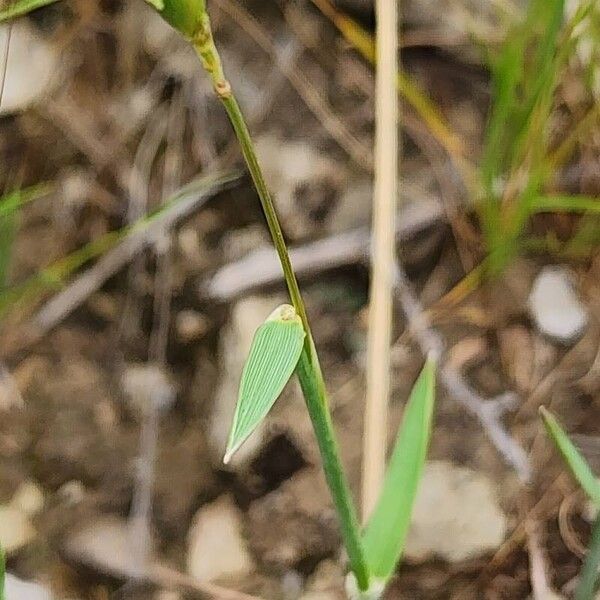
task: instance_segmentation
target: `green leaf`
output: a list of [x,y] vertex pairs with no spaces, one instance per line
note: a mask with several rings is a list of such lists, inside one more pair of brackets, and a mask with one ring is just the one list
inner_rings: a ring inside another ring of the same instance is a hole
[[24,15],[37,9],[51,4],[56,2],[59,0],[9,0],[8,5],[4,8],[0,9],[0,22],[6,21]]
[[533,212],[581,212],[600,213],[600,198],[590,196],[578,195],[539,195],[534,198],[531,207]]
[[13,247],[18,228],[19,220],[17,214],[12,213],[0,218],[0,291],[5,290],[7,286],[10,266],[13,252]]
[[22,189],[18,189],[8,193],[0,198],[0,219],[17,211],[22,207],[46,195],[52,191],[53,185],[49,183],[44,183]]
[[301,354],[305,336],[305,332],[300,318],[291,305],[282,305],[276,309],[256,332],[241,378],[238,401],[224,459],[225,464],[266,416],[287,383],[295,369]]
[[543,405],[540,409],[540,413],[547,431],[563,457],[573,476],[592,501],[600,508],[600,482],[595,476],[587,462],[570,440],[554,416]]
[[19,211],[25,205],[36,200],[50,192],[53,187],[49,184],[41,184],[20,190],[18,189],[0,197],[0,292],[7,288],[8,276],[12,255],[14,242],[19,226],[20,216]]
[[156,7],[162,17],[174,28],[189,40],[193,40],[203,28],[203,25],[207,17],[205,0],[146,0]]
[[403,551],[413,506],[426,457],[430,437],[435,396],[436,365],[434,360],[428,359],[411,393],[404,415],[403,421],[390,462],[381,495],[363,534],[364,551],[373,576],[385,582],[393,573]]

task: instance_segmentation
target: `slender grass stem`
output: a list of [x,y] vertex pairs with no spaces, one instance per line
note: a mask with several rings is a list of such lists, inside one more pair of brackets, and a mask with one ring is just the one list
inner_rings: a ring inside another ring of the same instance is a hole
[[356,510],[342,466],[328,405],[326,389],[310,328],[304,304],[271,196],[262,173],[245,119],[229,83],[225,77],[219,55],[213,40],[209,18],[206,13],[202,20],[202,27],[192,41],[205,69],[210,74],[217,95],[223,104],[239,142],[246,163],[259,196],[268,227],[281,263],[291,300],[306,332],[305,342],[297,370],[301,386],[320,450],[325,474],[340,521],[341,532],[348,555],[351,568],[361,592],[369,588],[369,573],[360,538],[360,531]]

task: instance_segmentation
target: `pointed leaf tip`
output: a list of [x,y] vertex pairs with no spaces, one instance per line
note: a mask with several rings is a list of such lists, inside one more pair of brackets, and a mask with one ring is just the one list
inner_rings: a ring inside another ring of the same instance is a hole
[[223,461],[227,465],[234,454],[266,416],[281,393],[294,371],[301,354],[305,336],[305,332],[300,318],[292,306],[285,304],[275,309],[267,319],[258,329],[253,340],[247,360],[242,373],[239,390],[238,401],[226,450]]
[[539,410],[547,432],[562,456],[572,475],[581,487],[596,506],[600,507],[600,480],[596,477],[588,463],[567,435],[554,415],[544,407],[542,405]]

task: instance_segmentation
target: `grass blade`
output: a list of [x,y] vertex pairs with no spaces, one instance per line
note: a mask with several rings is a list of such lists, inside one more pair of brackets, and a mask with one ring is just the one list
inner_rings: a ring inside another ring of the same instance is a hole
[[18,17],[22,16],[39,8],[49,5],[58,1],[59,0],[15,0],[6,7],[0,10],[0,22],[6,21]]
[[19,224],[19,210],[25,205],[47,194],[53,188],[48,184],[43,184],[24,189],[13,191],[0,198],[0,291],[7,289],[9,272],[12,256],[13,247]]
[[431,431],[435,392],[436,364],[429,358],[411,393],[388,469],[382,492],[372,516],[367,525],[363,537],[364,551],[373,576],[385,582],[393,573],[403,551],[413,506],[426,457]]
[[300,357],[305,337],[305,332],[300,318],[291,305],[282,305],[275,310],[256,333],[242,374],[237,405],[224,459],[227,464],[234,453],[256,428],[269,412],[293,373]]
[[531,208],[533,212],[581,212],[600,213],[600,198],[596,198],[591,196],[577,195],[541,195],[535,197],[532,202]]
[[0,291],[6,289],[8,282],[13,246],[18,228],[18,215],[13,213],[4,217],[0,217]]
[[600,514],[596,519],[593,529],[591,543],[587,553],[580,579],[575,596],[575,600],[593,600],[597,589],[599,575],[600,559]]
[[600,508],[600,481],[595,476],[587,462],[570,440],[552,413],[542,406],[540,411],[544,424],[549,435],[557,447],[563,457],[573,476],[592,501]]
[[53,185],[48,183],[41,184],[18,190],[13,191],[0,198],[0,219],[13,213],[25,205],[38,199],[46,195],[52,191]]

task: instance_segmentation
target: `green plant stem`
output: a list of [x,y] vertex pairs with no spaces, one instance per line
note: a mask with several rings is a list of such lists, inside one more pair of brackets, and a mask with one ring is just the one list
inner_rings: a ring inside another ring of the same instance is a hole
[[370,577],[364,554],[362,543],[360,539],[360,528],[357,515],[348,485],[340,461],[340,456],[330,413],[328,409],[325,385],[322,377],[315,370],[305,348],[301,355],[297,368],[297,372],[320,451],[325,476],[332,495],[340,523],[342,535],[351,566],[360,590],[365,591],[370,587]]
[[351,567],[360,590],[364,591],[369,588],[369,574],[360,538],[360,530],[356,511],[342,466],[328,405],[326,390],[304,304],[269,190],[264,179],[244,116],[224,74],[220,58],[213,39],[207,14],[203,20],[203,27],[193,41],[196,50],[205,68],[212,78],[216,94],[223,103],[241,147],[244,158],[259,196],[268,227],[281,263],[291,300],[306,332],[306,339],[297,370],[301,386],[320,450],[326,479],[332,495],[340,522],[341,531]]
[[596,519],[593,529],[591,542],[583,568],[575,596],[575,600],[593,600],[597,586],[598,580],[600,561],[600,514]]

